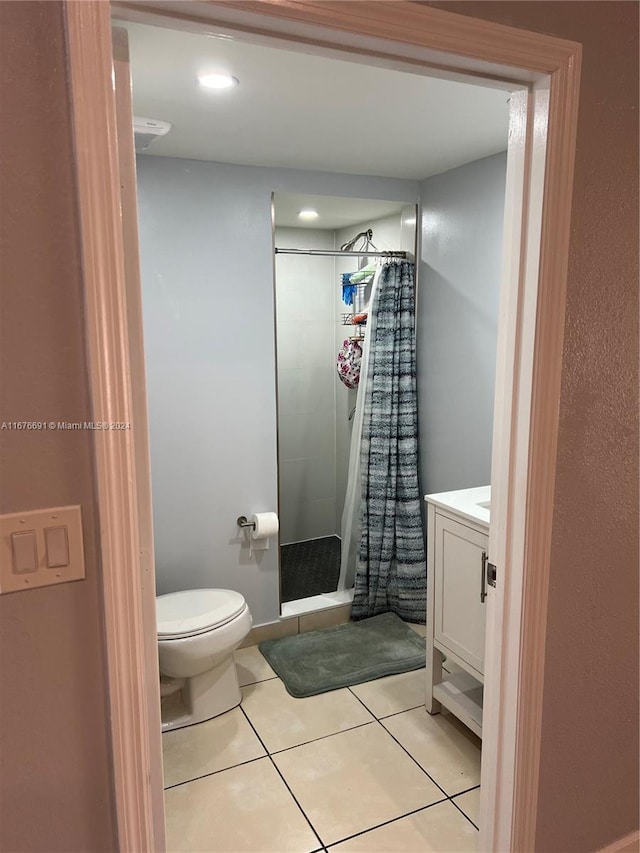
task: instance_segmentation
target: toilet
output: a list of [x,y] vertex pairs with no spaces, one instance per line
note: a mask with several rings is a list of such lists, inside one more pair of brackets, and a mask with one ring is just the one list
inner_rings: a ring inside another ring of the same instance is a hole
[[246,637],[252,626],[252,617],[244,597],[239,592],[223,589],[194,589],[157,596],[156,602],[157,627],[163,731],[202,722],[225,712],[238,705],[241,700],[233,652]]

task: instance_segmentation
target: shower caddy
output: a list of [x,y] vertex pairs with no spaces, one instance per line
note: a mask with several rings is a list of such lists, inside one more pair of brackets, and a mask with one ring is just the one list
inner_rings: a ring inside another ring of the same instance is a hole
[[[372,241],[373,235],[373,230],[369,228],[359,233],[341,246],[339,250],[282,248],[274,247],[275,254],[297,254],[323,256],[364,258],[364,257],[407,258],[407,251],[379,251]],[[343,312],[341,316],[341,324],[351,329],[355,326],[357,331],[349,337],[353,340],[362,341],[364,337],[364,327],[366,323],[366,318],[357,319],[364,313],[364,297],[368,282],[361,285],[357,284],[354,299],[353,307],[351,312]],[[356,246],[359,240],[361,245]]]

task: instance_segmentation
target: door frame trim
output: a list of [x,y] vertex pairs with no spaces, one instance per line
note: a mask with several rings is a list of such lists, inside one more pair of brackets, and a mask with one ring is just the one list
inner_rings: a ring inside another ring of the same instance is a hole
[[[581,56],[580,44],[397,0],[372,3],[287,0],[204,2],[151,0],[145,3],[113,3],[118,18],[161,21],[175,28],[221,27],[249,34],[373,56],[396,67],[411,64],[450,76],[469,75],[522,88],[521,109],[513,109],[507,180],[506,240],[499,331],[494,447],[501,447],[502,461],[493,465],[492,482],[506,484],[492,509],[491,555],[499,568],[498,587],[489,597],[488,669],[482,785],[480,846],[484,850],[534,849],[538,783],[545,642],[571,205]],[[94,421],[130,423],[136,390],[131,380],[115,110],[112,77],[111,11],[107,2],[64,2],[80,215],[89,377]],[[159,851],[164,845],[156,830],[162,805],[162,780],[152,770],[162,749],[146,679],[158,667],[144,641],[144,597],[153,594],[141,579],[136,452],[131,430],[97,432],[94,440],[100,528],[111,729],[118,839],[120,851]]]
[[120,852],[161,850],[154,828],[154,790],[163,780],[151,778],[151,767],[156,764],[160,738],[151,728],[155,700],[146,687],[150,662],[145,647],[143,595],[145,591],[141,566],[132,396],[126,302],[125,265],[121,210],[110,13],[108,3],[92,2],[64,2],[73,121],[73,135],[81,237],[85,326],[92,422],[130,424],[131,428],[94,430],[94,459],[98,509],[110,730],[117,835]]

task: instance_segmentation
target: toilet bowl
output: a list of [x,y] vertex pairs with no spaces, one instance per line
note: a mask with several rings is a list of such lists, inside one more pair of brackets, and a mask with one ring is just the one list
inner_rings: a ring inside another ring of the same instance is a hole
[[195,589],[158,596],[156,602],[159,666],[161,678],[162,730],[177,728],[205,721],[237,706],[241,700],[233,652],[248,634],[252,626],[252,617],[243,596],[235,591],[220,589]]

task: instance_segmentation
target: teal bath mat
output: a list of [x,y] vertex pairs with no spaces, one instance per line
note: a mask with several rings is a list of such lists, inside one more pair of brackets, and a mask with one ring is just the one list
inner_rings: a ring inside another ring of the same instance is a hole
[[379,678],[388,675],[418,669],[426,665],[425,640],[393,613],[386,613],[371,618],[274,640],[263,641],[259,646],[260,651],[284,683],[288,693],[297,698],[306,697]]

